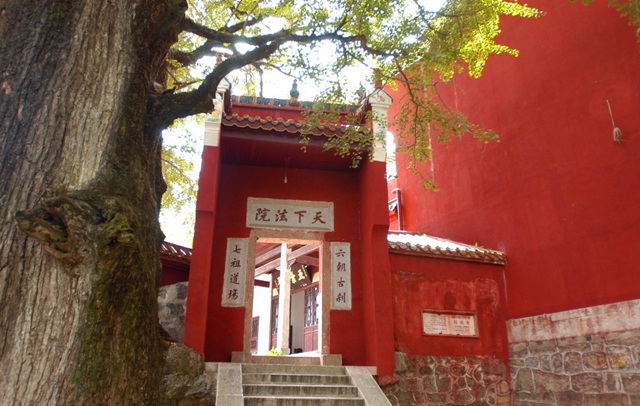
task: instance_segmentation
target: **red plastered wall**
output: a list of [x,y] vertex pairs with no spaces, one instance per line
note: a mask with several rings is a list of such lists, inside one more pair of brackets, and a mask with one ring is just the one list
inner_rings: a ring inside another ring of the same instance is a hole
[[[434,145],[434,161],[422,167],[432,175],[440,190],[436,193],[423,190],[420,180],[406,170],[402,156],[398,158],[400,176],[396,185],[402,189],[405,228],[507,252],[507,285],[510,319],[640,298],[640,273],[633,257],[640,247],[640,106],[640,50],[634,29],[602,0],[588,6],[567,1],[538,0],[527,3],[544,11],[545,15],[536,19],[505,18],[499,41],[520,51],[520,57],[504,55],[491,56],[480,79],[458,74],[450,83],[438,85],[438,91],[447,106],[460,110],[473,122],[494,130],[500,135],[500,143],[485,144],[466,138]],[[624,139],[622,143],[613,142],[609,100],[616,126],[621,129]],[[390,92],[397,101],[403,94]]]
[[363,321],[362,284],[357,282],[361,279],[362,266],[359,257],[361,251],[359,208],[360,198],[357,173],[304,170],[287,168],[287,183],[283,183],[285,169],[250,166],[222,165],[219,192],[217,203],[216,229],[211,273],[212,281],[209,294],[212,299],[208,307],[209,317],[207,327],[206,360],[223,361],[228,359],[232,351],[242,351],[242,336],[244,313],[237,309],[221,307],[220,303],[224,266],[226,239],[230,237],[248,237],[250,232],[245,225],[247,197],[325,201],[334,201],[335,232],[325,234],[325,241],[346,241],[352,244],[353,311],[331,311],[331,353],[342,354],[345,364],[362,365],[365,361],[365,350],[362,344],[364,338]]
[[[508,351],[506,325],[506,305],[504,293],[503,275],[504,267],[495,265],[421,257],[407,255],[393,254],[389,257],[391,262],[395,339],[395,350],[413,355],[458,356],[476,356],[480,355],[495,356],[504,360],[508,360]],[[422,334],[422,310],[469,312],[476,314],[479,337],[467,337],[435,336]]]

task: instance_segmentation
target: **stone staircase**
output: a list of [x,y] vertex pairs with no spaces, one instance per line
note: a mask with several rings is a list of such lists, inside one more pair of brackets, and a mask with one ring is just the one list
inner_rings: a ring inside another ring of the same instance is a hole
[[347,406],[390,406],[390,404],[366,367],[283,364],[255,364],[219,363],[217,367],[217,387],[216,406]]

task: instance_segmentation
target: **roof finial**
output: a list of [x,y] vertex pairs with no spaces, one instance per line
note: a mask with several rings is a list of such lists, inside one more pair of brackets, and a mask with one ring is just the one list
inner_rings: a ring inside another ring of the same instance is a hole
[[297,79],[296,80],[295,78],[290,91],[290,95],[289,106],[295,107],[299,107],[302,105],[301,104],[298,100],[300,93],[297,88],[298,84],[297,83]]
[[382,80],[383,76],[381,70],[379,69],[374,69],[374,85],[375,89],[381,89],[383,88],[383,84]]
[[360,103],[362,103],[366,97],[366,91],[363,85],[361,84],[359,88],[356,93],[357,93],[359,100]]

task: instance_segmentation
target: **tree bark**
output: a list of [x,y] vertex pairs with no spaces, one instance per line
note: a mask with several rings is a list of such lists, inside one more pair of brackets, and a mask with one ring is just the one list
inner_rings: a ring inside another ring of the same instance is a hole
[[162,365],[165,348],[159,334],[157,315],[157,286],[159,266],[159,246],[163,237],[158,224],[159,201],[165,187],[160,171],[161,129],[147,118],[151,81],[162,81],[164,56],[175,39],[187,4],[180,0],[0,0],[0,366],[0,405],[66,404],[91,405],[111,404],[162,404]]

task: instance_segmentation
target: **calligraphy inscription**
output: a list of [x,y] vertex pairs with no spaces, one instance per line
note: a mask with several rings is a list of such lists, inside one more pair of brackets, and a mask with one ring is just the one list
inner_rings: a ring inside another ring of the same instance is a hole
[[244,306],[245,287],[248,240],[245,238],[227,238],[227,246],[225,270],[222,299],[222,306],[227,307],[237,307]]
[[351,277],[351,266],[350,243],[331,242],[331,270],[332,292],[332,308],[342,310],[350,310],[352,306]]
[[247,203],[247,208],[246,225],[250,228],[293,229],[316,231],[334,231],[334,223],[333,202],[274,199],[256,198],[249,197]]

